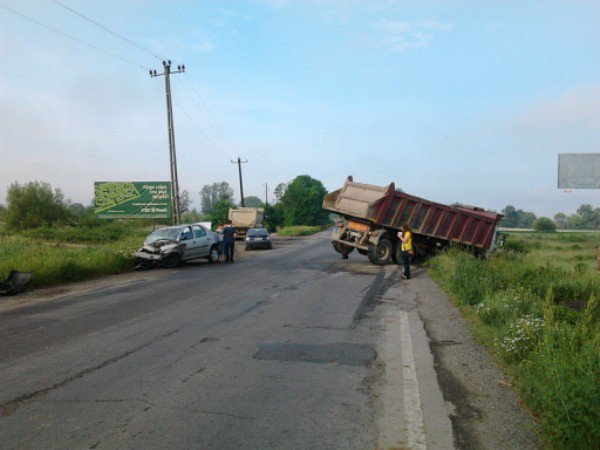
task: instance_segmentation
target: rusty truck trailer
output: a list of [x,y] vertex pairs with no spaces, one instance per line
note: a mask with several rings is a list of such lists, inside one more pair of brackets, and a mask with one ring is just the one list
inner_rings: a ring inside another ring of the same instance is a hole
[[322,207],[341,216],[346,219],[336,226],[331,238],[335,250],[345,256],[356,248],[361,253],[366,254],[374,264],[383,265],[392,261],[401,262],[400,243],[397,234],[403,222],[407,222],[411,229],[417,253],[421,254],[447,247],[454,243],[477,254],[485,254],[494,249],[498,223],[503,215],[478,208],[457,207],[445,205],[397,191],[393,182],[387,188],[354,182],[349,176],[342,188],[325,196]]

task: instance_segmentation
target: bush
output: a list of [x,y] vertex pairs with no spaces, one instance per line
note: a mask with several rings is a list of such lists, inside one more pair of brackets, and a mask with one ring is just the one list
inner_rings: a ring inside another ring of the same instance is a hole
[[227,197],[223,197],[215,203],[212,210],[209,214],[210,220],[214,226],[225,223],[228,219],[229,215],[229,209],[233,208],[234,209],[238,207]]
[[556,230],[556,225],[553,220],[550,219],[546,217],[541,217],[536,219],[533,223],[533,227],[535,231],[540,232],[555,232]]
[[284,223],[283,207],[281,203],[278,203],[274,205],[266,204],[264,208],[265,218],[265,226],[269,232],[275,232],[278,228],[283,227]]
[[281,200],[283,210],[284,222],[286,226],[307,225],[312,226],[328,224],[329,220],[329,213],[322,209],[323,198],[328,193],[322,183],[318,180],[314,179],[307,175],[302,175],[295,178],[288,186]]
[[5,216],[6,223],[9,228],[19,230],[34,228],[42,226],[49,226],[55,224],[66,223],[70,216],[69,210],[63,200],[63,194],[58,188],[53,192],[51,186],[47,183],[41,183],[36,181],[21,185],[15,181],[9,188],[7,194],[7,202],[8,204]]

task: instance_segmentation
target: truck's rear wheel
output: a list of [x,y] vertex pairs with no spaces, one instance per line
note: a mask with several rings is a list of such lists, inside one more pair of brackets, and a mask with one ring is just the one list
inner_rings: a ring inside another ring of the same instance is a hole
[[369,244],[368,258],[371,263],[382,266],[388,264],[392,257],[392,244],[390,240],[385,238],[381,239],[377,245],[373,244]]

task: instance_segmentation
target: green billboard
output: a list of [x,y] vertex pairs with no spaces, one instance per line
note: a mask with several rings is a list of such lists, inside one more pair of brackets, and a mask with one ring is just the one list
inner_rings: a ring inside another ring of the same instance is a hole
[[170,219],[172,215],[171,182],[95,182],[95,213],[98,218],[110,219],[133,218],[161,218]]

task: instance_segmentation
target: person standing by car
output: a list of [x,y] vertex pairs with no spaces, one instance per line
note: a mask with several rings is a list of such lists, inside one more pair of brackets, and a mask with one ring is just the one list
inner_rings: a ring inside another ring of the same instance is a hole
[[222,245],[223,245],[226,262],[234,263],[234,251],[236,232],[235,228],[232,225],[232,221],[228,220],[223,230],[223,238]]
[[216,227],[215,232],[218,236],[219,242],[219,255],[220,257],[225,254],[224,253],[223,234],[223,232],[224,224],[221,223]]
[[401,242],[401,251],[404,269],[402,276],[405,279],[410,279],[410,256],[413,251],[412,242],[412,234],[409,227],[408,223],[404,222],[401,227],[397,235]]

